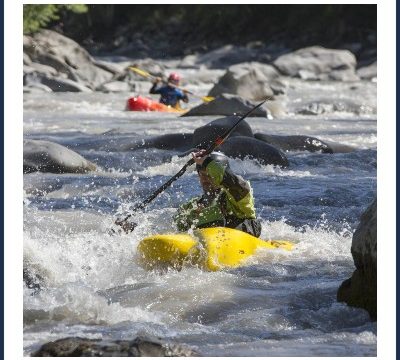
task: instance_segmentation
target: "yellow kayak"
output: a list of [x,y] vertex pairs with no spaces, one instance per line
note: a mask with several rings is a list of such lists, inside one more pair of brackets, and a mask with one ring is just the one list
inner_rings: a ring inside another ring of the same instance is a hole
[[265,241],[238,230],[224,227],[197,229],[192,235],[187,233],[152,235],[141,240],[138,246],[138,253],[140,262],[145,268],[150,269],[158,267],[168,267],[181,268],[185,263],[190,264],[197,265],[207,270],[216,271],[225,268],[234,268],[240,266],[244,261],[255,253],[257,249],[262,248],[292,250],[294,244],[288,241],[280,240],[271,240]]

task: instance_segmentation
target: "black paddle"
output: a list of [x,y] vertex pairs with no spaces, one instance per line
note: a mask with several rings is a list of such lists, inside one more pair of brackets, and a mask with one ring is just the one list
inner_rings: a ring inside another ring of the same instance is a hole
[[[132,232],[135,228],[137,224],[126,221],[136,212],[144,208],[148,204],[162,192],[166,189],[175,181],[183,175],[188,167],[195,163],[193,157],[179,170],[180,171],[162,185],[141,203],[135,206],[132,210],[132,212],[122,219],[117,219],[115,222],[116,225],[121,226],[123,230],[127,233]],[[217,147],[224,143],[229,136],[238,125],[241,121],[267,101],[266,99],[254,107],[245,114],[239,118],[235,124],[223,134],[217,137],[214,141],[206,150],[203,156],[207,155],[214,151]],[[113,229],[110,231],[115,232]]]

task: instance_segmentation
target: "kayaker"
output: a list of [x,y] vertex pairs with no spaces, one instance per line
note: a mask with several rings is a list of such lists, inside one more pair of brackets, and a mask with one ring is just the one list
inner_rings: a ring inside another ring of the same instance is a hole
[[250,183],[232,172],[230,168],[228,158],[221,153],[214,152],[207,156],[204,156],[205,150],[201,150],[192,153],[199,179],[204,192],[202,196],[193,198],[187,203],[180,206],[177,214],[174,218],[177,226],[180,231],[186,231],[192,228],[217,227],[220,226],[239,229],[254,236],[259,237],[261,233],[261,224],[256,215],[254,204],[254,200]]
[[171,73],[168,78],[168,84],[160,85],[162,79],[158,77],[154,80],[153,85],[150,90],[150,94],[160,94],[161,96],[159,102],[163,104],[171,106],[176,108],[180,108],[180,104],[179,101],[181,100],[187,104],[189,100],[186,92],[177,88],[173,85],[179,86],[181,78],[177,73]]

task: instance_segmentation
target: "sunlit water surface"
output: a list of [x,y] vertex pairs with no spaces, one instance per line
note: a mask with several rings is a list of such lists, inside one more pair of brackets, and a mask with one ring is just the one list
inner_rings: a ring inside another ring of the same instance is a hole
[[[118,213],[128,210],[177,172],[188,159],[178,157],[179,151],[146,150],[120,151],[118,145],[153,135],[177,132],[189,132],[217,117],[196,117],[180,118],[173,114],[123,112],[128,94],[24,94],[24,138],[50,140],[64,145],[100,166],[100,171],[82,175],[37,173],[24,175],[24,266],[44,279],[45,287],[36,293],[24,286],[24,352],[27,356],[45,342],[68,336],[111,339],[129,339],[148,334],[191,346],[204,356],[376,356],[376,323],[370,322],[367,312],[336,302],[336,292],[342,281],[350,277],[355,268],[350,251],[352,236],[361,214],[376,195],[376,114],[368,108],[362,113],[335,113],[317,116],[289,115],[279,118],[249,118],[248,122],[255,132],[292,135],[303,134],[356,147],[355,152],[332,154],[287,152],[291,166],[285,169],[261,165],[253,160],[232,160],[231,165],[235,172],[250,180],[254,191],[257,211],[263,225],[262,239],[288,239],[296,244],[295,251],[260,251],[243,266],[235,270],[211,272],[188,266],[179,271],[173,270],[148,272],[140,267],[136,258],[136,247],[141,238],[149,234],[176,231],[171,220],[179,204],[201,191],[193,168],[148,206],[145,212],[137,215],[138,227],[131,235],[109,236],[107,232]],[[305,96],[315,97],[318,92],[305,89]]]

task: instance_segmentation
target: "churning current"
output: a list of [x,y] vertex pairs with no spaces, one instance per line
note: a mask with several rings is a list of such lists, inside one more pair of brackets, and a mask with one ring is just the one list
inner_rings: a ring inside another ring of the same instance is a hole
[[[251,159],[231,159],[232,169],[252,183],[257,211],[263,226],[261,238],[289,240],[297,244],[292,252],[260,250],[241,267],[230,271],[208,272],[188,265],[181,270],[147,271],[138,265],[136,250],[139,241],[148,234],[176,232],[172,218],[180,204],[201,191],[196,172],[191,169],[134,218],[139,227],[129,235],[109,236],[108,231],[118,214],[125,213],[178,171],[188,159],[175,151],[144,149],[123,152],[117,145],[128,140],[136,141],[148,136],[191,131],[218,117],[179,117],[174,114],[124,112],[125,101],[130,94],[24,93],[24,138],[52,141],[70,148],[97,165],[101,170],[84,174],[33,173],[24,175],[24,269],[42,279],[41,290],[24,287],[24,354],[28,356],[46,342],[69,336],[110,339],[131,339],[139,335],[150,335],[188,345],[204,356],[376,356],[376,323],[370,322],[368,312],[336,302],[336,292],[341,283],[351,275],[355,268],[350,250],[352,238],[361,214],[376,195],[377,143],[376,110],[367,108],[356,113],[335,111],[319,115],[287,114],[283,117],[246,119],[254,132],[282,135],[308,135],[354,147],[356,151],[327,154],[297,151],[286,153],[291,165],[286,169],[261,164]],[[291,94],[294,104],[299,96],[318,99],[319,90],[299,86],[299,94]],[[344,84],[326,83],[332,94],[345,94],[351,99],[351,91]],[[376,97],[376,88],[366,86],[367,96]]]

